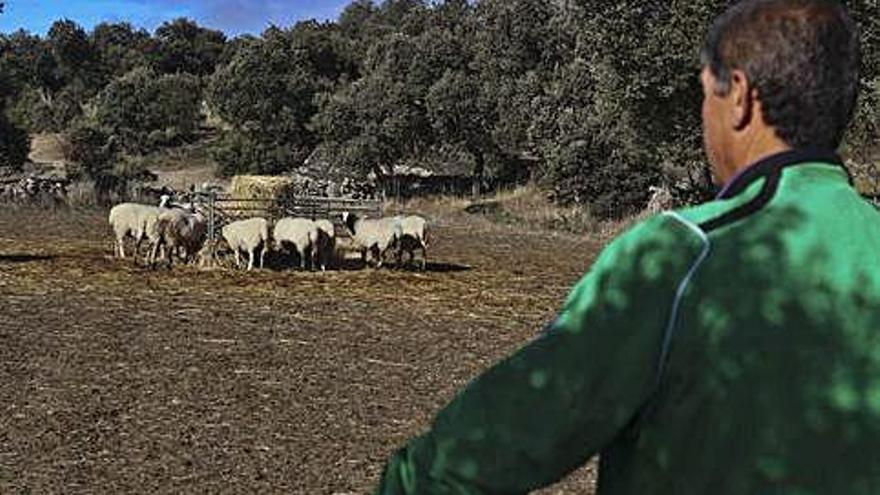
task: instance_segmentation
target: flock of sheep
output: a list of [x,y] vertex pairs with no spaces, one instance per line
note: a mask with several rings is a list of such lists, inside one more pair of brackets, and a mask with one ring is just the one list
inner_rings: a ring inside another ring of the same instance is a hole
[[[195,203],[177,204],[164,195],[158,206],[135,203],[120,203],[110,210],[109,221],[116,239],[115,255],[125,259],[125,239],[132,238],[135,243],[135,257],[139,254],[144,240],[151,246],[147,255],[148,264],[154,267],[161,257],[170,267],[175,257],[191,262],[200,257],[204,257],[206,248],[210,248],[211,257],[226,251],[234,254],[236,266],[243,268],[242,254],[248,255],[247,270],[253,270],[259,253],[259,268],[263,269],[266,252],[273,251],[296,253],[302,269],[326,269],[336,257],[336,230],[332,221],[325,219],[316,220],[288,217],[279,219],[271,228],[268,219],[258,217],[235,221],[222,227],[219,238],[219,245],[206,246],[208,227],[207,217]],[[341,219],[363,261],[380,268],[389,255],[395,255],[397,266],[404,266],[403,254],[408,254],[407,263],[414,263],[416,250],[421,252],[421,268],[425,269],[427,261],[428,229],[426,220],[418,215],[377,218],[360,218],[353,213],[343,212]]]
[[61,204],[67,196],[67,188],[69,181],[61,179],[36,177],[27,177],[22,179],[0,180],[0,202],[26,203]]

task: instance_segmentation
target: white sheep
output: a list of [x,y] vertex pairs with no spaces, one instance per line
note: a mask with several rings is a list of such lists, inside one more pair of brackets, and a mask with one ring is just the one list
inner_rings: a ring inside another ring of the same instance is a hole
[[169,267],[171,266],[172,258],[170,251],[183,248],[185,262],[190,261],[200,251],[205,239],[207,231],[207,222],[203,214],[198,211],[194,213],[181,209],[169,209],[161,212],[158,216],[155,226],[155,232],[156,239],[152,247],[149,264],[154,265],[160,248],[165,250],[165,256]]
[[223,227],[221,233],[228,246],[234,251],[236,264],[240,269],[242,265],[240,253],[244,250],[249,256],[247,270],[252,270],[255,259],[255,252],[259,249],[261,253],[260,255],[259,268],[263,270],[265,254],[270,247],[270,239],[268,221],[264,218],[257,217],[233,222]]
[[[168,195],[163,195],[160,200],[160,205],[156,210],[145,217],[144,234],[149,243],[149,253],[155,251],[156,245],[162,241],[158,221],[160,216],[164,213],[182,212],[191,214],[196,212],[196,208],[194,203],[180,204],[172,201]],[[176,253],[181,246],[173,246],[170,250]],[[163,246],[163,254],[165,254],[164,245]],[[151,263],[155,260],[151,259]]]
[[159,207],[137,203],[122,203],[115,206],[111,209],[108,219],[116,238],[116,245],[115,254],[120,258],[125,258],[124,241],[127,236],[135,240],[135,258],[139,254],[141,245],[144,240],[149,240],[151,244],[155,242],[155,236],[151,236],[151,230],[155,230],[155,223],[160,213],[171,208],[183,208],[194,212],[194,204],[182,205],[172,202],[170,196],[162,194]]
[[350,235],[359,249],[364,263],[368,262],[367,252],[377,261],[376,268],[380,268],[387,252],[393,248],[397,248],[397,257],[398,265],[400,264],[401,254],[399,247],[399,242],[403,235],[402,226],[396,218],[382,218],[378,219],[360,218],[351,212],[343,212],[342,219]]
[[108,220],[115,234],[117,244],[115,253],[120,258],[125,258],[124,241],[125,237],[132,237],[135,242],[135,257],[139,253],[141,242],[148,238],[148,223],[155,220],[161,211],[160,207],[135,203],[122,203],[113,207],[110,211]]
[[326,270],[326,266],[330,263],[334,255],[336,243],[335,230],[335,226],[330,220],[324,219],[319,219],[314,222],[319,230],[319,245],[318,249],[319,257],[319,263],[322,271]]
[[317,264],[320,233],[318,227],[312,220],[301,218],[294,218],[288,217],[280,219],[276,223],[272,235],[276,247],[279,251],[284,249],[291,244],[299,255],[302,269],[306,269],[307,261],[309,259],[313,269]]
[[422,258],[421,269],[425,271],[427,263],[428,230],[426,218],[416,215],[393,217],[400,223],[402,230],[402,236],[400,240],[399,250],[408,252],[409,256],[408,262],[412,262],[415,258],[415,250],[421,250]]

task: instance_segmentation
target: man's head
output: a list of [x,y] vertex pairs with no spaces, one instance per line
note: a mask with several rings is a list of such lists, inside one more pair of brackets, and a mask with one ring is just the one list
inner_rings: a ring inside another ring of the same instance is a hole
[[753,158],[774,149],[816,147],[837,148],[850,121],[858,91],[859,43],[854,23],[844,8],[837,3],[823,0],[744,0],[732,7],[715,22],[708,35],[701,56],[704,95],[703,116],[704,138],[707,155],[719,182],[724,181]]

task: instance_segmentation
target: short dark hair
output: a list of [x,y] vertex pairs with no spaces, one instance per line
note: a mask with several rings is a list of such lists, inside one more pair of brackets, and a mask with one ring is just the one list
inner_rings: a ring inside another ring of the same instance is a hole
[[852,117],[859,89],[860,46],[856,26],[846,9],[838,3],[822,0],[744,0],[735,5],[716,20],[707,37],[701,56],[702,66],[708,67],[717,82],[716,93],[723,95],[729,93],[732,70],[742,70],[756,90],[761,103],[765,122],[774,128],[781,139],[794,148],[816,146],[837,148]]

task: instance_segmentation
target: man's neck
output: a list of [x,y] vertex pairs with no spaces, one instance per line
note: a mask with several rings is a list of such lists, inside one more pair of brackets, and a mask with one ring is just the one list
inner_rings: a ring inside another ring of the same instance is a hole
[[724,184],[752,165],[770,156],[790,150],[793,148],[777,137],[772,130],[769,132],[761,134],[742,141],[739,146],[740,152],[735,154],[734,166],[724,179]]

